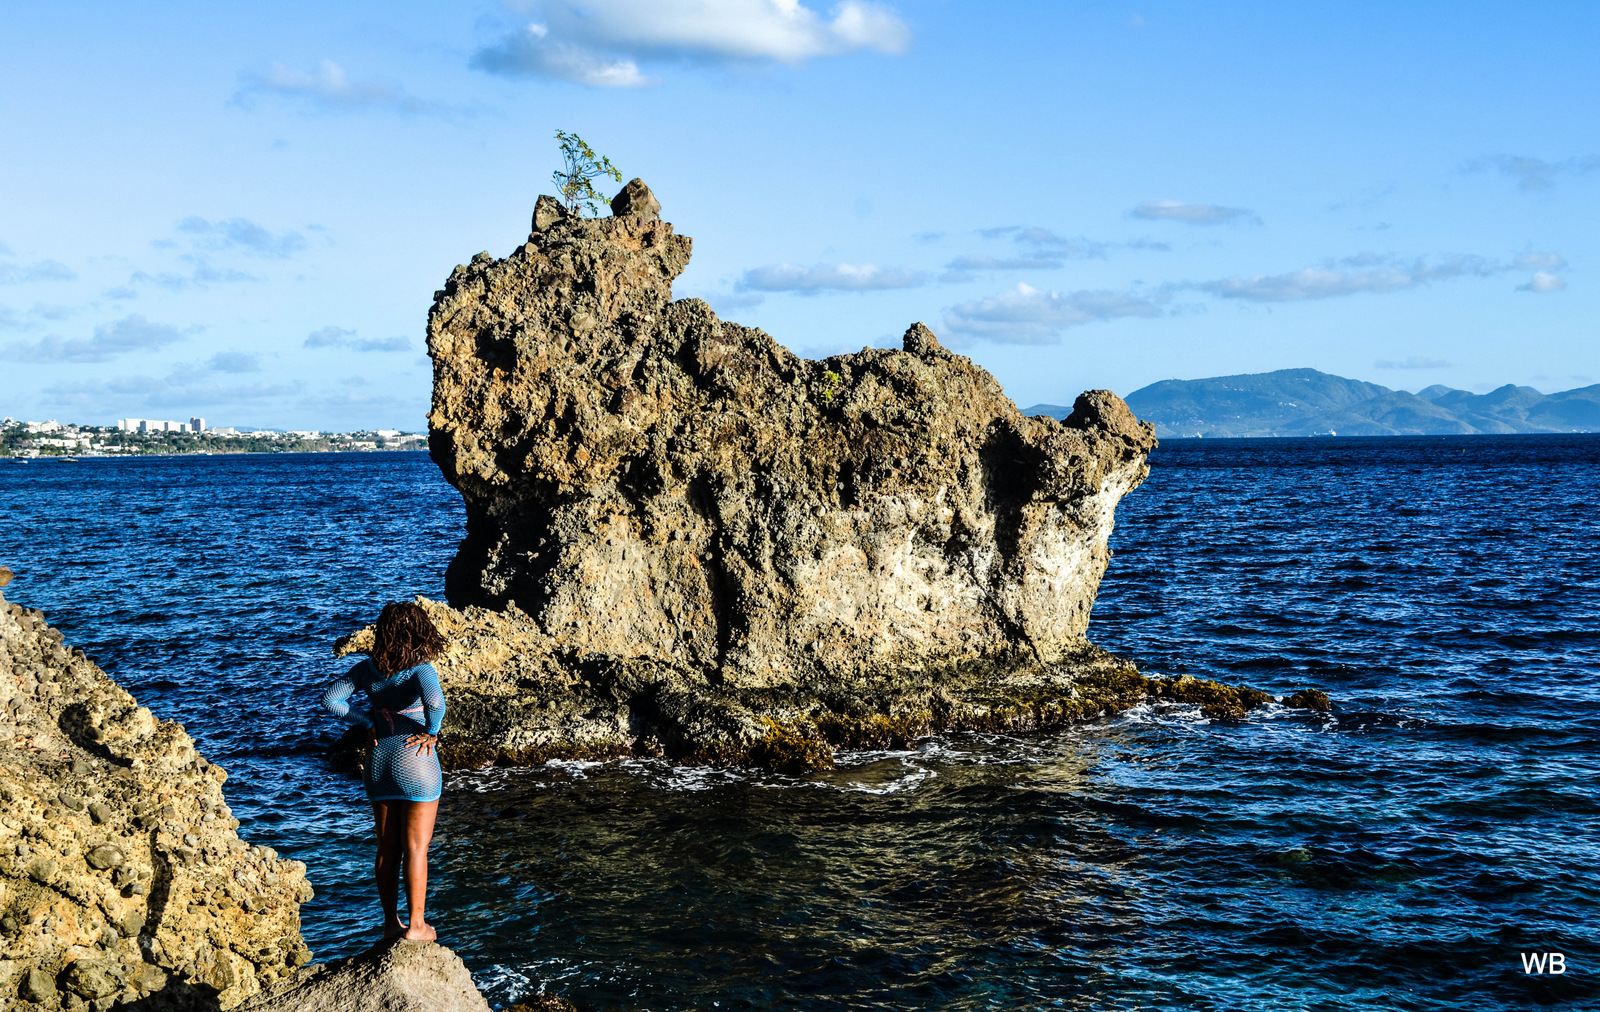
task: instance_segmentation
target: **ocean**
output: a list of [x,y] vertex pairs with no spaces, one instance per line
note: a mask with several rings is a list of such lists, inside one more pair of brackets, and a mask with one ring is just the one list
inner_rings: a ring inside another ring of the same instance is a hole
[[[1600,435],[1169,441],[1152,454],[1150,480],[1123,502],[1090,637],[1155,675],[1189,674],[1283,692],[1311,685],[1330,693],[1333,715],[1264,707],[1240,722],[1210,723],[1191,708],[1139,708],[1113,719],[1034,736],[946,735],[906,752],[845,755],[833,773],[796,777],[630,761],[449,774],[435,839],[429,915],[496,1007],[540,992],[567,996],[585,1010],[888,1009],[1512,1010],[1600,1006]],[[230,771],[225,790],[244,837],[306,862],[318,895],[302,908],[305,938],[320,960],[351,953],[375,940],[369,813],[359,783],[324,757],[341,726],[316,707],[321,688],[345,666],[330,656],[332,639],[371,620],[386,600],[442,595],[443,572],[463,531],[461,501],[423,453],[179,457],[0,464],[0,562],[18,572],[7,599],[37,608],[158,716],[180,720],[206,756]]]

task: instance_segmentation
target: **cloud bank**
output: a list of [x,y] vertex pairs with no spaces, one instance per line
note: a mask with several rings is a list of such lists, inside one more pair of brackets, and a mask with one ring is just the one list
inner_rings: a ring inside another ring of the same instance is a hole
[[785,264],[766,266],[746,271],[735,287],[741,291],[778,292],[793,292],[805,295],[814,295],[826,291],[865,291],[919,287],[927,282],[927,274],[906,268],[881,268],[871,264],[859,265],[841,264],[818,264],[808,267]]
[[1502,176],[1516,180],[1520,189],[1526,191],[1541,191],[1550,189],[1560,177],[1586,175],[1600,170],[1600,155],[1579,156],[1553,162],[1527,156],[1497,154],[1482,156],[1465,163],[1462,168],[1464,172],[1496,171]]
[[533,19],[476,51],[469,63],[475,69],[506,77],[544,77],[595,87],[637,87],[655,82],[640,70],[641,61],[686,62],[717,65],[748,65],[772,63],[798,67],[810,59],[867,50],[898,54],[909,46],[910,29],[890,8],[865,0],[843,0],[826,18],[797,0],[656,0],[642,4],[632,0],[544,0],[535,6]]
[[57,335],[48,335],[35,343],[13,343],[6,347],[4,357],[10,361],[33,362],[103,362],[126,353],[156,349],[183,339],[183,333],[174,326],[149,321],[141,315],[133,314],[118,321],[97,326],[90,338],[64,339]]
[[308,348],[340,348],[362,352],[396,352],[409,350],[412,346],[409,338],[403,336],[381,339],[354,339],[355,331],[328,325],[309,334],[301,346]]
[[247,219],[237,218],[214,222],[197,216],[188,216],[177,224],[178,231],[197,237],[197,244],[209,249],[241,249],[267,258],[286,259],[305,249],[307,244],[303,235],[293,230],[286,230],[275,235],[263,226]]
[[62,263],[52,260],[44,260],[29,264],[0,262],[0,284],[14,284],[44,281],[63,281],[76,279],[76,273]]
[[1003,343],[1036,344],[1057,343],[1064,329],[1089,323],[1125,317],[1155,317],[1163,312],[1155,300],[1131,293],[1097,290],[1086,290],[1064,293],[1039,290],[1020,282],[1014,289],[988,298],[966,302],[944,310],[945,330],[953,334]]
[[1220,279],[1190,286],[1223,298],[1268,303],[1314,300],[1364,293],[1384,293],[1413,289],[1440,281],[1469,276],[1486,277],[1508,269],[1505,265],[1477,256],[1458,256],[1432,265],[1420,259],[1407,264],[1394,264],[1374,255],[1362,255],[1317,268],[1309,268],[1289,273]]
[[256,95],[267,94],[301,100],[318,109],[354,111],[385,109],[407,114],[425,114],[445,111],[446,107],[408,94],[397,85],[372,81],[352,81],[338,64],[330,60],[321,60],[314,71],[304,72],[273,62],[265,73],[241,75],[240,88],[233,97],[236,104],[249,105]]
[[1251,221],[1259,223],[1259,219],[1251,212],[1245,209],[1206,204],[1193,204],[1170,200],[1141,203],[1129,212],[1133,217],[1150,220],[1170,220],[1195,225],[1212,225],[1237,220]]

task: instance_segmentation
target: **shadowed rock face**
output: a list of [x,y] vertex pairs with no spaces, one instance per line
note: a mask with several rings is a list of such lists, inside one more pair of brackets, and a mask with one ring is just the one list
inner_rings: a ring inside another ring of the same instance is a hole
[[545,211],[527,243],[500,261],[483,254],[454,272],[429,315],[428,345],[436,368],[430,444],[434,459],[465,499],[469,531],[447,577],[447,597],[455,606],[515,607],[565,651],[648,661],[702,674],[710,685],[757,689],[939,671],[976,662],[1004,666],[1054,664],[1082,650],[1118,499],[1143,481],[1153,432],[1108,391],[1083,394],[1067,421],[1023,417],[987,371],[947,351],[921,323],[906,331],[903,350],[869,349],[820,361],[801,360],[763,332],[721,320],[700,300],[671,301],[671,284],[689,260],[690,242],[660,218],[649,190],[635,180],[614,217],[588,220]]
[[[227,774],[201,757],[181,725],[157,719],[34,612],[0,598],[0,1008],[103,1010],[115,1006],[150,1012],[231,1008],[310,960],[299,933],[299,905],[312,896],[303,865],[242,841],[220,790]],[[10,572],[0,567],[0,587],[9,582]]]

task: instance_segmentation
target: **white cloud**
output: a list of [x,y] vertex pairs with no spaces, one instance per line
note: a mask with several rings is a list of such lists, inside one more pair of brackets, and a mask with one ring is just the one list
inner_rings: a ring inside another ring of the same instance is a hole
[[818,264],[808,267],[780,264],[747,270],[736,285],[739,290],[770,292],[788,291],[811,295],[826,291],[862,291],[919,287],[927,282],[927,277],[924,273],[906,268],[881,268],[874,265]]
[[1378,360],[1374,363],[1374,367],[1380,369],[1395,369],[1416,370],[1439,369],[1452,367],[1452,363],[1446,360],[1412,356],[1403,361]]
[[64,340],[58,335],[50,334],[33,344],[15,343],[6,346],[4,357],[13,361],[44,362],[102,362],[124,353],[156,349],[183,339],[183,333],[172,325],[150,322],[140,315],[134,314],[117,321],[96,326],[92,337]]
[[1583,175],[1600,170],[1600,156],[1592,155],[1570,158],[1560,161],[1552,162],[1532,157],[1498,154],[1483,156],[1468,162],[1462,167],[1464,172],[1477,172],[1493,169],[1503,176],[1517,180],[1520,189],[1528,192],[1550,189],[1560,175]]
[[1221,297],[1260,302],[1287,302],[1327,298],[1362,293],[1383,293],[1410,289],[1434,282],[1466,276],[1488,276],[1507,269],[1504,265],[1475,256],[1456,257],[1434,265],[1418,260],[1408,265],[1389,264],[1383,258],[1365,254],[1319,268],[1309,268],[1291,273],[1222,279],[1191,286]]
[[550,38],[548,29],[538,24],[529,24],[506,35],[497,44],[482,48],[475,53],[470,63],[473,68],[507,77],[530,76],[551,78],[599,88],[638,87],[656,82],[640,73],[637,63],[632,59],[608,56],[582,45]]
[[259,224],[244,218],[234,218],[223,221],[210,221],[197,216],[188,216],[177,224],[178,231],[200,237],[199,244],[208,248],[219,249],[241,248],[265,257],[285,259],[306,248],[306,240],[299,232],[286,230],[275,235]]
[[1545,271],[1537,271],[1527,283],[1518,287],[1518,291],[1526,291],[1534,293],[1547,293],[1560,291],[1566,288],[1566,281],[1559,276]]
[[325,348],[336,347],[362,352],[387,352],[408,351],[412,346],[409,338],[402,336],[383,339],[353,339],[356,331],[332,326],[327,326],[309,334],[303,343],[304,348]]
[[1096,290],[1086,290],[1064,293],[1044,291],[1019,283],[1014,289],[995,296],[958,305],[945,310],[945,329],[951,333],[1003,343],[1042,344],[1058,342],[1061,331],[1070,327],[1123,317],[1155,317],[1163,312],[1154,300],[1130,293]]
[[0,284],[8,284],[63,280],[74,280],[77,274],[65,265],[53,260],[42,260],[30,264],[12,263],[0,263]]
[[313,72],[304,72],[273,62],[266,73],[241,75],[241,84],[233,99],[236,103],[247,105],[256,94],[272,94],[305,100],[318,108],[342,110],[388,109],[407,114],[435,113],[447,111],[445,106],[409,95],[397,85],[372,81],[352,81],[338,64],[330,60],[322,60]]
[[1134,217],[1151,220],[1172,220],[1197,225],[1211,225],[1239,219],[1259,222],[1255,215],[1246,209],[1204,204],[1192,204],[1170,200],[1163,200],[1142,203],[1129,212]]
[[810,59],[865,50],[899,54],[909,46],[910,29],[890,8],[865,0],[843,0],[825,17],[797,0],[651,0],[544,0],[534,5],[533,20],[477,51],[470,62],[474,68],[505,76],[539,76],[599,87],[633,87],[653,82],[638,69],[641,61],[689,61],[718,64],[779,63],[798,67]]

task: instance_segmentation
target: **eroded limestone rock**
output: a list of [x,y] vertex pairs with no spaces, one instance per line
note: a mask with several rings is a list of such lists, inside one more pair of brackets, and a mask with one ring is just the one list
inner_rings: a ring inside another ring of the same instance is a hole
[[[909,327],[900,350],[869,349],[816,362],[798,358],[763,332],[721,320],[700,300],[671,301],[671,284],[689,262],[690,240],[677,236],[640,180],[617,196],[610,219],[584,219],[541,197],[529,240],[502,260],[480,253],[436,294],[427,333],[435,370],[431,455],[465,499],[468,533],[446,577],[450,606],[422,599],[451,645],[437,663],[450,704],[441,756],[452,765],[634,754],[800,770],[829,764],[833,748],[896,748],[938,729],[1025,730],[1099,716],[1154,698],[1196,703],[1229,716],[1273,697],[1207,682],[1150,680],[1085,639],[1118,500],[1143,480],[1154,431],[1107,390],[1082,394],[1067,421],[1023,417],[989,373],[945,348],[924,324]],[[338,654],[368,650],[370,628],[339,641]]]
[[977,662],[1005,666],[1054,664],[1081,652],[1118,499],[1143,481],[1154,432],[1109,391],[1086,393],[1067,422],[1023,416],[988,372],[948,350],[920,323],[907,331],[904,350],[869,349],[820,361],[803,361],[763,332],[721,320],[700,300],[671,301],[671,282],[687,265],[691,243],[650,212],[655,200],[640,182],[618,196],[627,213],[604,219],[556,217],[504,260],[482,254],[455,270],[429,315],[428,345],[436,368],[430,444],[434,458],[465,499],[469,533],[448,573],[446,595],[455,605],[516,606],[564,648],[578,654],[647,660],[701,674],[714,684],[757,689],[928,671]]
[[141,1011],[231,1008],[310,959],[299,933],[299,905],[312,896],[303,865],[242,841],[220,788],[227,774],[198,755],[181,725],[157,719],[45,622],[43,615],[0,598],[0,1007],[102,1010],[135,1003]]

